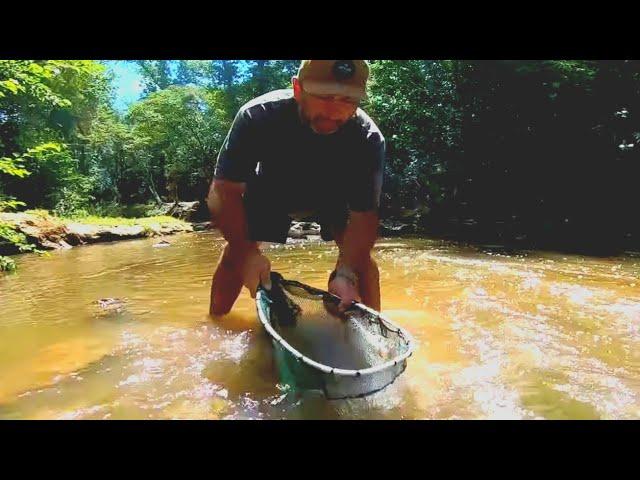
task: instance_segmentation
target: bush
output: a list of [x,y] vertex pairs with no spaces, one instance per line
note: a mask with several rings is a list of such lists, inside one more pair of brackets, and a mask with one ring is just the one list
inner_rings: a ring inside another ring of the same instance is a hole
[[85,206],[81,208],[70,209],[70,213],[57,213],[61,216],[70,218],[93,217],[116,218],[114,217],[133,218],[142,218],[156,215],[153,211],[156,205],[150,204],[121,205],[114,202],[103,202]]
[[54,205],[53,210],[55,214],[62,216],[68,216],[77,213],[82,213],[86,214],[87,209],[94,198],[90,193],[93,189],[93,181],[87,177],[81,176],[76,176],[69,184],[63,187],[49,196],[51,205]]
[[0,271],[15,271],[17,267],[16,266],[15,262],[11,259],[7,257],[3,256],[0,256]]
[[[35,251],[35,245],[28,243],[27,238],[24,234],[16,230],[14,226],[6,222],[0,221],[0,246],[2,246],[5,253],[21,253]],[[8,245],[8,249],[4,248]]]

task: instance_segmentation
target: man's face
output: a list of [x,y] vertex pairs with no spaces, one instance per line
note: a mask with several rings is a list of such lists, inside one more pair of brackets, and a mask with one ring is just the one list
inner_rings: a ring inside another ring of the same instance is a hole
[[326,135],[334,133],[354,115],[358,107],[358,101],[352,98],[336,96],[315,95],[305,92],[297,78],[293,79],[294,96],[299,106],[303,118],[309,125],[315,133]]

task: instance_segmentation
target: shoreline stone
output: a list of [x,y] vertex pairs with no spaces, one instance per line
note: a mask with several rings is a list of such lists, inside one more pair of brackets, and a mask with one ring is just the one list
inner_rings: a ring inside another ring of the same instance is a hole
[[[185,232],[194,232],[194,227],[190,224],[169,224],[153,223],[147,226],[139,225],[117,225],[113,226],[103,225],[83,224],[78,222],[61,220],[55,217],[24,213],[12,213],[2,212],[0,216],[0,220],[9,224],[27,237],[27,241],[35,245],[37,249],[50,250],[70,249],[75,246],[101,242],[105,242],[153,237]],[[8,245],[5,252],[0,249],[0,255],[10,255],[19,253]]]

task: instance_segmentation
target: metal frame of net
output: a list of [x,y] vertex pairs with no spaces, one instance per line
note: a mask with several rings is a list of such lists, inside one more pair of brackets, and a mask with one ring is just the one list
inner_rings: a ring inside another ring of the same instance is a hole
[[370,367],[353,369],[327,365],[299,351],[285,337],[283,329],[305,320],[305,305],[315,304],[314,308],[319,311],[318,304],[324,308],[323,314],[328,318],[338,316],[335,306],[340,302],[340,298],[327,292],[296,281],[284,279],[280,274],[271,271],[272,289],[268,291],[260,287],[256,296],[256,306],[259,319],[271,339],[276,363],[282,382],[297,390],[321,390],[328,399],[358,398],[380,391],[392,383],[405,370],[408,357],[413,353],[415,342],[409,333],[366,305],[355,302],[341,317],[343,328],[349,330],[354,341],[352,349],[366,351]]

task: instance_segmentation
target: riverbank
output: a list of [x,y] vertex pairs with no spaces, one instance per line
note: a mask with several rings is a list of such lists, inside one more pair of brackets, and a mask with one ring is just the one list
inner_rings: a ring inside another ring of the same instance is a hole
[[194,231],[194,224],[169,216],[160,216],[141,218],[84,217],[69,219],[54,216],[43,210],[36,210],[17,213],[0,212],[0,225],[13,231],[11,240],[0,237],[0,255],[11,255],[35,249],[42,250],[53,250],[66,249],[81,245],[102,242],[168,235],[178,233]]
[[[16,213],[0,212],[0,270],[15,270],[15,263],[7,256],[27,252],[68,249],[78,246],[96,243],[170,235],[178,233],[201,231],[214,228],[210,222],[197,222],[166,215],[134,218],[89,216],[69,218],[57,217],[44,210],[30,210],[25,212]],[[299,241],[311,241],[320,239],[320,226],[313,222],[293,222],[289,232],[289,238]]]
[[[57,217],[44,210],[30,210],[18,213],[0,212],[0,270],[13,270],[15,266],[11,259],[3,256],[34,251],[67,249],[77,246],[95,243],[170,235],[177,233],[200,231],[215,228],[210,222],[195,222],[192,205],[187,203],[183,211],[173,211],[169,213],[182,218],[166,215],[133,218],[90,216],[67,218]],[[575,252],[596,255],[600,253],[590,245],[564,245],[556,241],[554,245],[547,245],[539,241],[532,241],[524,235],[508,239],[501,235],[499,229],[482,232],[476,232],[473,225],[449,225],[450,228],[441,229],[434,225],[428,229],[421,226],[411,216],[407,218],[381,219],[379,231],[379,237],[420,237],[424,236],[492,247],[505,251],[538,249]],[[288,236],[293,242],[320,241],[320,226],[314,222],[301,222],[293,221]],[[617,252],[605,251],[609,255],[632,252],[623,249]]]

